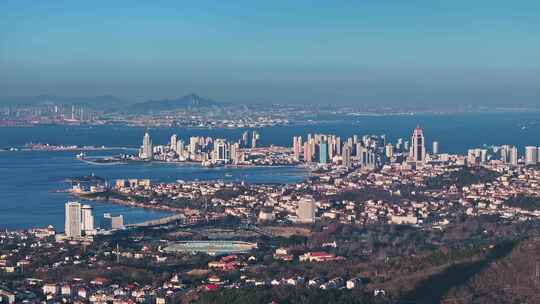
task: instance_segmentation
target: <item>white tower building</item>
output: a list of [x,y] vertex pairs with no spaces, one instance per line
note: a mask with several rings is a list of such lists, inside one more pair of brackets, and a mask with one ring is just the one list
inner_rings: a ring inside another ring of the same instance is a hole
[[434,141],[432,145],[432,151],[434,155],[439,154],[439,143],[436,141]]
[[526,165],[536,165],[538,162],[538,148],[534,146],[529,146],[525,147],[525,161]]
[[65,205],[65,232],[66,236],[70,238],[74,238],[81,237],[82,233],[81,234],[82,229],[81,222],[81,204],[78,202],[67,202]]
[[86,235],[89,235],[94,233],[94,218],[92,214],[92,206],[88,205],[83,205],[81,210],[82,228]]
[[140,157],[144,159],[153,159],[153,147],[152,142],[150,136],[148,132],[146,132],[143,138],[143,144],[141,153]]
[[173,134],[170,139],[170,150],[176,152],[177,152],[177,135],[175,134]]

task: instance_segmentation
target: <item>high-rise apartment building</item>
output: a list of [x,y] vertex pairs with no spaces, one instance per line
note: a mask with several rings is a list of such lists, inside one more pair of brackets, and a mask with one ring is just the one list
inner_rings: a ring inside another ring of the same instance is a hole
[[228,146],[226,141],[222,139],[217,139],[214,141],[214,145],[213,158],[218,161],[227,162],[229,159],[229,151]]
[[324,164],[326,164],[328,161],[328,155],[327,157],[328,150],[326,142],[321,142],[319,145],[319,163]]
[[432,144],[432,152],[434,155],[439,154],[439,145],[438,141],[434,141]]
[[177,135],[175,134],[173,134],[170,139],[170,150],[176,152],[177,150]]
[[143,138],[143,143],[140,154],[140,158],[149,160],[153,159],[153,147],[152,142],[150,136],[148,132],[146,132]]
[[514,166],[517,166],[518,164],[518,150],[516,146],[512,146],[510,150],[510,164]]
[[238,164],[240,161],[240,150],[239,152],[240,147],[239,143],[235,143],[231,145],[230,146],[230,159],[232,160],[233,164]]
[[296,161],[299,161],[302,147],[302,137],[300,136],[297,136],[293,137],[293,156]]
[[184,156],[185,144],[183,140],[178,140],[176,146],[176,150],[175,148],[176,153],[180,156]]
[[345,145],[342,150],[342,163],[344,167],[349,168],[351,167],[351,148],[347,145]]
[[312,162],[311,151],[311,147],[309,142],[307,140],[304,144],[303,157],[304,162]]
[[259,136],[258,132],[254,130],[252,133],[252,148],[256,148],[257,146],[257,142],[259,138]]
[[67,202],[65,205],[65,235],[69,238],[79,238],[82,236],[81,213],[81,204],[78,202]]
[[388,159],[392,159],[394,154],[393,147],[394,146],[390,143],[388,143],[385,147],[385,154]]
[[92,206],[88,205],[83,205],[81,209],[81,222],[82,230],[84,231],[85,235],[88,235],[93,234],[95,228],[94,227],[94,218],[92,212]]
[[525,147],[525,164],[528,165],[536,165],[538,162],[538,148],[534,146],[529,146]]

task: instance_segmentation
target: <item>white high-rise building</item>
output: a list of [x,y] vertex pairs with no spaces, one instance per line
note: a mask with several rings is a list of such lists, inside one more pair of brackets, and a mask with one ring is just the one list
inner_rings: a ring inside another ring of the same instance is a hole
[[65,205],[65,235],[70,238],[77,238],[82,236],[81,213],[81,204],[78,202],[67,202]]
[[148,132],[146,132],[143,138],[143,143],[140,155],[140,158],[147,159],[153,159],[153,147],[152,142],[150,136]]
[[253,148],[253,149],[257,147],[257,142],[260,137],[257,131],[254,130],[252,133],[252,144],[251,148]]
[[178,140],[177,143],[175,152],[181,157],[184,155],[185,145],[184,141],[182,140]]
[[310,197],[306,197],[301,199],[298,203],[298,207],[296,213],[298,218],[298,222],[305,223],[311,223],[315,222],[315,218],[316,208],[315,201]]
[[189,152],[192,158],[195,154],[197,150],[197,148],[199,144],[199,137],[190,137],[189,150]]
[[534,146],[529,146],[525,147],[525,164],[528,165],[536,165],[538,162],[538,148]]
[[432,144],[432,151],[434,155],[439,154],[439,143],[436,141],[435,140]]
[[216,139],[214,142],[213,160],[227,162],[229,159],[229,151],[227,142],[223,139]]
[[170,139],[170,150],[176,152],[177,152],[177,135],[175,134],[173,134]]
[[235,143],[231,145],[230,146],[230,157],[233,163],[234,164],[238,164],[240,161],[240,153],[239,151],[240,147],[239,143]]
[[409,159],[411,162],[422,163],[425,161],[426,151],[425,146],[425,142],[423,133],[422,129],[418,126],[414,131],[411,139],[411,143],[412,145],[410,149],[409,155]]
[[517,147],[513,146],[510,150],[510,164],[514,166],[517,166],[518,164],[518,151]]
[[94,218],[92,214],[92,206],[88,205],[83,205],[81,210],[82,228],[82,229],[86,235],[88,235],[93,234],[94,230]]

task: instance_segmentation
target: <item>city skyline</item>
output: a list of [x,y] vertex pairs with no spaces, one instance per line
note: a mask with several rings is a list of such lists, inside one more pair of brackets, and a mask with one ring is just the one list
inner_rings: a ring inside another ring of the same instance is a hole
[[5,177],[0,184],[0,303],[149,304],[271,304],[536,303],[540,296],[540,38],[540,1],[379,1],[276,0],[272,1],[106,1],[0,0],[0,170]]

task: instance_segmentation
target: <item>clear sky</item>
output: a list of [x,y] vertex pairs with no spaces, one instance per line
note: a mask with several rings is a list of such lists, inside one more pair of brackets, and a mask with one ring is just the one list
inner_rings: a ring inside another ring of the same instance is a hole
[[172,97],[193,93],[229,102],[301,102],[367,104],[433,103],[438,104],[540,103],[540,1],[428,0],[284,1],[251,0],[141,1],[50,1],[2,0],[0,4],[0,96],[48,94],[84,96],[111,94],[136,100]]

